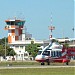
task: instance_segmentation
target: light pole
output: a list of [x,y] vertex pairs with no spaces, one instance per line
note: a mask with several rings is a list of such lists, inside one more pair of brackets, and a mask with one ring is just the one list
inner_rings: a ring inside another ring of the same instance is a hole
[[[74,27],[72,28],[73,32],[73,50],[74,48],[74,29],[75,31]],[[74,59],[75,56],[71,57]]]
[[74,44],[74,27],[72,28],[73,32],[73,46]]
[[6,59],[6,36],[5,38],[5,61]]
[[73,32],[73,39],[74,37],[74,29],[75,31],[74,27],[72,28]]

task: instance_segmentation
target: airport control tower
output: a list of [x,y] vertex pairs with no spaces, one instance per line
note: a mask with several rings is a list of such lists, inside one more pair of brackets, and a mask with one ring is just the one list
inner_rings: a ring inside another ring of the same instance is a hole
[[26,20],[21,20],[14,18],[16,19],[11,19],[5,20],[6,23],[5,30],[8,30],[8,43],[13,43],[11,42],[20,41],[18,40],[23,41],[21,40],[25,39],[25,36],[24,38],[22,34],[25,21]]

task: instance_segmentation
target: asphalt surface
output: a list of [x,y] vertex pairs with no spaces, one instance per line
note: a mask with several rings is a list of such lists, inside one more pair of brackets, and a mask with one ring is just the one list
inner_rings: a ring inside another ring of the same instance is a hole
[[66,67],[64,68],[69,67],[73,67],[74,69],[75,65],[20,65],[12,66],[6,65],[8,66],[0,66],[0,69],[13,69],[17,68],[15,69],[20,68],[61,68]]

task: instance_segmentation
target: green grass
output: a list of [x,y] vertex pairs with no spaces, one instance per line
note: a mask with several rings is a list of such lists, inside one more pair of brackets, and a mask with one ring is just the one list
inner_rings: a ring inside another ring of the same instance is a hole
[[[0,75],[75,75],[75,71],[74,73],[75,69],[75,67],[70,67],[72,68],[66,67],[62,68],[26,68],[22,69],[24,68],[16,69],[0,69]],[[33,61],[19,62],[13,62],[9,61],[11,62],[0,62],[0,67],[3,66],[7,66],[8,64],[12,64],[12,66],[19,66],[17,65],[21,66],[19,65],[23,66],[27,66],[25,65],[30,66],[36,66],[40,65],[40,63]],[[54,66],[62,65],[67,66],[65,64],[61,63],[51,63],[51,65],[56,65]],[[75,62],[71,62],[70,65],[75,65]],[[46,63],[46,65],[47,65],[47,64]],[[10,67],[11,67],[11,66],[10,65]]]
[[0,62],[0,66],[7,66],[8,64],[12,64],[13,66],[20,65],[40,65],[40,63],[34,61],[30,61],[20,62],[13,61],[15,62],[9,61],[10,62],[6,61],[8,62]]
[[0,75],[75,75],[74,70],[75,72],[75,68],[71,67],[72,68],[28,68],[24,69],[26,68],[22,69],[0,69]]
[[[12,66],[23,65],[34,65],[32,66],[36,65],[40,65],[41,64],[35,61],[22,61],[24,62],[20,61],[21,62],[15,61],[7,61],[5,62],[0,62],[0,66],[7,66],[8,64],[12,64]],[[65,65],[65,63],[51,63],[51,65],[55,65],[56,66],[61,65]],[[75,62],[70,62],[69,65],[75,65]],[[46,62],[45,65],[47,65]]]

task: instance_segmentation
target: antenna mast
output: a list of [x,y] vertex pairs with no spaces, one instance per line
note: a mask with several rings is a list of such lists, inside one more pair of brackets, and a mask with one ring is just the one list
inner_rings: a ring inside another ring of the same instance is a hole
[[52,19],[52,11],[51,14],[51,25],[49,26],[48,27],[49,30],[51,31],[49,35],[49,39],[53,38],[52,37],[52,31],[56,29],[55,28],[52,24],[53,20]]

